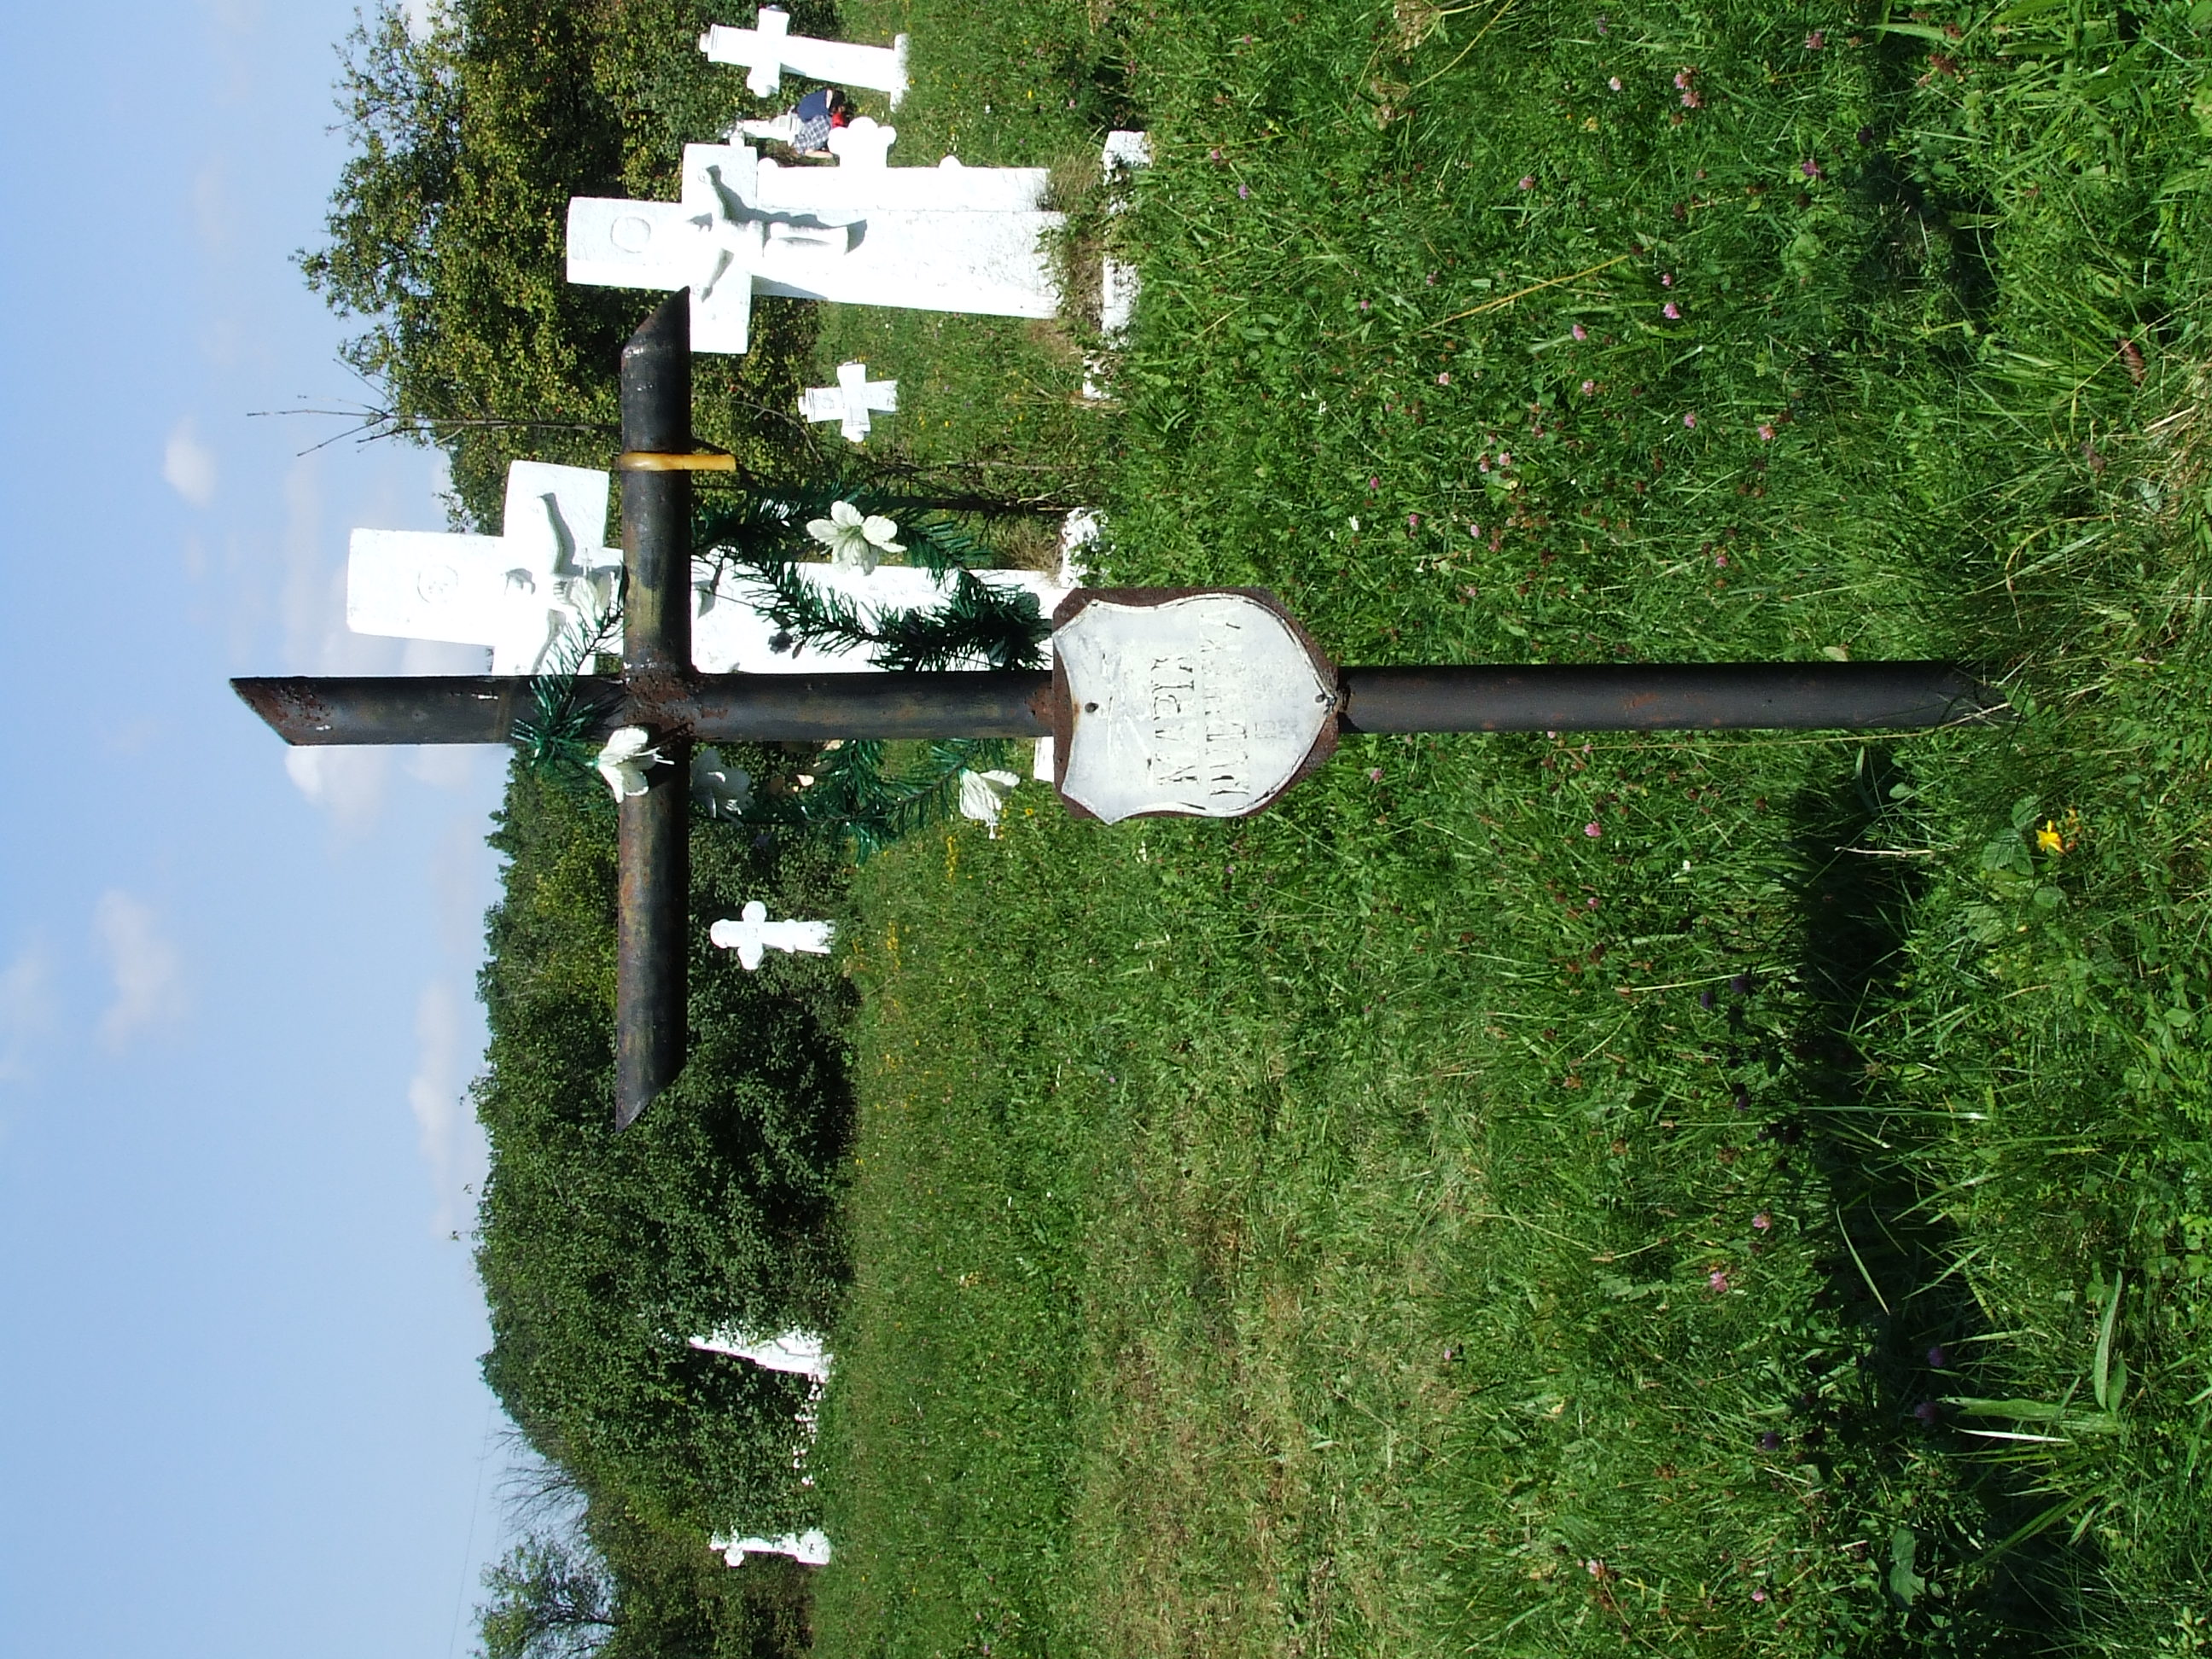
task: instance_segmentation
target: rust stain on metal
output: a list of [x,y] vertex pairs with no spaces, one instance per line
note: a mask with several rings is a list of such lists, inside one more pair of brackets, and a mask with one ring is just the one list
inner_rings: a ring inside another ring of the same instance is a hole
[[661,735],[686,736],[691,732],[696,722],[697,676],[670,669],[652,667],[630,671],[622,678],[622,723],[644,726]]
[[331,705],[319,694],[315,679],[296,677],[233,679],[234,689],[246,703],[289,744],[298,744],[301,734],[330,730],[333,721]]

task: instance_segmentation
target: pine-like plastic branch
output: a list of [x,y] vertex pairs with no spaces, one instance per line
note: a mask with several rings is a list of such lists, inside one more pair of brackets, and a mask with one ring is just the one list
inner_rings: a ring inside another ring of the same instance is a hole
[[566,783],[586,782],[597,795],[594,763],[596,750],[591,740],[601,709],[582,693],[578,680],[590,671],[595,658],[619,638],[623,618],[619,597],[580,611],[548,648],[541,671],[530,678],[530,708],[514,723],[513,738],[526,767]]
[[817,765],[814,784],[797,796],[787,798],[787,816],[808,829],[848,836],[860,862],[904,837],[949,818],[957,808],[961,772],[1002,765],[1009,757],[1009,745],[1002,739],[963,738],[934,741],[922,746],[916,761],[894,774],[884,770],[884,744],[876,739],[851,740],[825,751]]
[[928,672],[971,665],[1010,669],[1037,667],[1049,629],[1033,593],[984,582],[966,570],[955,570],[945,601],[933,607],[862,609],[842,593],[806,582],[796,563],[740,566],[750,590],[746,599],[775,628],[778,650],[812,649],[827,656],[864,651],[873,665],[890,672]]
[[955,568],[988,567],[994,552],[951,515],[925,501],[881,489],[862,479],[830,477],[775,487],[772,493],[745,491],[710,498],[702,504],[695,522],[695,544],[712,562],[756,565],[776,559],[791,560],[819,550],[805,532],[809,521],[827,517],[834,503],[846,501],[864,516],[882,515],[901,524],[909,555],[939,580]]

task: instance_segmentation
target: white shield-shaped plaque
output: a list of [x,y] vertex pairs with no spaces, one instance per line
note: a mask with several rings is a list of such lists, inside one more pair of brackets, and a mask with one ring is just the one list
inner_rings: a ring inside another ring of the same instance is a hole
[[1334,669],[1271,595],[1257,591],[1107,590],[1072,595],[1062,609],[1053,640],[1058,723],[1057,783],[1066,802],[1106,822],[1154,813],[1233,818],[1258,811],[1333,750],[1338,700]]

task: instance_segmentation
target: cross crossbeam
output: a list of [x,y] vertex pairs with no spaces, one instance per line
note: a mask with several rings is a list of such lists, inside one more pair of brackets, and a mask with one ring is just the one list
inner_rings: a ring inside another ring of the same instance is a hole
[[[690,666],[690,472],[653,462],[690,452],[690,307],[682,291],[660,306],[623,349],[621,369],[624,594],[623,673],[579,678],[575,690],[601,736],[625,725],[647,727],[669,764],[653,769],[646,792],[620,802],[616,1127],[629,1124],[678,1075],[686,1057],[689,763],[694,742],[1060,736],[1061,701],[1050,672],[701,674]],[[2003,706],[1961,667],[1943,662],[1822,663],[1799,664],[1462,665],[1326,668],[1334,679],[1334,729],[1355,732],[1920,728],[1989,717]],[[236,679],[233,687],[288,743],[310,744],[504,743],[535,707],[528,677],[492,676]]]

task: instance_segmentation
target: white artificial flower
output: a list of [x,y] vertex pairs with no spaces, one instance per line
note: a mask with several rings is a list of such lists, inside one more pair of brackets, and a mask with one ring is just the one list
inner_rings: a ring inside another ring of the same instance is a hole
[[694,751],[690,783],[693,799],[710,817],[733,818],[739,817],[751,800],[752,785],[749,773],[729,766],[718,750],[710,745],[702,745]]
[[1003,801],[1021,781],[1016,774],[1001,770],[978,772],[963,769],[959,777],[959,811],[963,817],[986,824],[991,837],[997,838]]
[[596,766],[617,800],[646,793],[648,787],[646,776],[647,769],[665,761],[665,757],[652,744],[651,735],[644,727],[633,726],[619,728],[611,734],[597,758]]
[[834,502],[829,518],[810,521],[806,528],[810,536],[830,549],[831,564],[871,574],[879,564],[883,554],[904,552],[904,547],[893,539],[899,529],[893,520],[878,515],[863,516],[849,501]]

